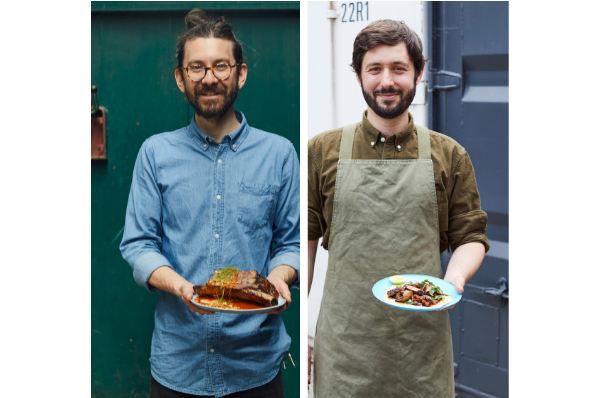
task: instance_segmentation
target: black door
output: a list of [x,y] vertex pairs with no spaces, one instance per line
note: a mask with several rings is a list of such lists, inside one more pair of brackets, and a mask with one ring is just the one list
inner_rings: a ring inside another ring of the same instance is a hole
[[[474,166],[483,209],[488,215],[488,228],[487,233],[491,246],[478,273],[467,283],[462,301],[450,313],[453,340],[456,383],[456,395],[461,398],[478,397],[508,397],[508,285],[509,281],[508,264],[509,233],[508,178],[508,2],[432,2],[429,7],[432,28],[431,41],[432,57],[431,68],[432,128],[455,139],[468,151]],[[446,252],[442,256],[443,267],[447,266],[450,256]]]

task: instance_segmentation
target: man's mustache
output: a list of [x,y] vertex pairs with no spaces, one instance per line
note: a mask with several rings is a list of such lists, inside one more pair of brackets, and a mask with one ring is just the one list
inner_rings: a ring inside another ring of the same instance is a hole
[[379,94],[403,94],[402,90],[396,89],[394,88],[384,89],[385,88],[373,91],[373,93],[375,96]]
[[206,95],[226,94],[227,90],[223,87],[213,86],[215,87],[202,87],[204,88],[197,87],[194,91],[195,96]]

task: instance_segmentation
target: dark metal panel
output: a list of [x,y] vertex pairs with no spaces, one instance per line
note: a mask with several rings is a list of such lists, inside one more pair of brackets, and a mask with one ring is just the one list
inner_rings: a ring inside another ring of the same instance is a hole
[[[491,241],[492,250],[487,254],[480,269],[466,285],[463,300],[450,312],[450,318],[456,368],[456,390],[461,398],[474,397],[508,397],[508,367],[509,267],[508,254],[509,228],[509,137],[508,133],[509,105],[508,2],[433,2],[430,6],[432,24],[431,71],[448,71],[454,76],[461,75],[461,84],[455,89],[432,90],[432,129],[455,139],[467,150],[474,167],[483,210],[488,214],[487,236]],[[450,256],[443,253],[442,264],[445,270]],[[439,86],[442,81],[438,79],[434,82]]]
[[288,9],[299,10],[300,6],[298,1],[204,1],[200,2],[178,1],[91,1],[91,11],[168,11],[189,10],[193,8],[200,8],[204,10],[284,10]]
[[509,141],[506,133],[509,127],[509,107],[507,103],[463,102],[463,123],[460,143],[468,152],[475,170],[480,197],[483,210],[505,214],[509,212]]
[[464,358],[461,362],[460,377],[460,384],[466,385],[476,390],[498,397],[509,397],[509,374],[507,370],[491,365],[485,364],[468,358]]
[[499,339],[498,362],[498,366],[504,369],[508,369],[509,365],[509,304],[504,307],[499,307]]
[[[464,300],[463,308],[462,347],[461,355],[476,360],[487,363],[497,363],[497,344],[498,346],[497,334],[499,330],[499,315],[496,307],[489,306],[484,304],[468,300]],[[495,329],[496,333],[489,333]]]
[[462,55],[505,54],[509,53],[509,26],[508,22],[509,14],[509,7],[507,1],[488,2],[474,1],[461,2],[463,10],[463,44]]

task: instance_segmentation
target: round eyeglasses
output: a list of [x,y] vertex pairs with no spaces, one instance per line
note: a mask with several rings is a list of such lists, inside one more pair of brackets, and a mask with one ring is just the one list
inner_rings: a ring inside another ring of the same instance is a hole
[[193,64],[186,67],[180,68],[187,72],[188,76],[192,81],[196,82],[200,82],[204,79],[206,75],[208,70],[211,70],[215,78],[220,81],[228,79],[230,76],[234,67],[241,65],[242,64],[234,64],[220,63],[216,65],[211,67],[205,67],[201,65],[197,64]]

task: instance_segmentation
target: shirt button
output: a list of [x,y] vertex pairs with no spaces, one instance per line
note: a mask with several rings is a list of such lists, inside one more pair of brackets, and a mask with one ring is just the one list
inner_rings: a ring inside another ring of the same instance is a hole
[[234,148],[236,148],[236,145],[234,144],[231,146]]
[[221,197],[220,195],[219,195],[217,195],[217,199],[219,199],[220,201]]
[[374,146],[375,144],[375,142],[371,142],[371,146]]
[[218,233],[217,235],[216,233],[215,238],[217,238],[218,240],[219,236]]
[[398,150],[401,149],[401,145],[397,145],[397,148]]
[[214,353],[214,349],[212,347],[210,350],[211,353]]
[[205,149],[207,146],[207,144],[202,145],[204,146]]
[[218,163],[222,163],[222,160],[220,159],[218,159]]
[[385,142],[385,138],[383,137],[381,137],[381,142]]

